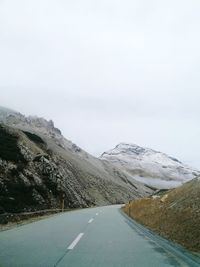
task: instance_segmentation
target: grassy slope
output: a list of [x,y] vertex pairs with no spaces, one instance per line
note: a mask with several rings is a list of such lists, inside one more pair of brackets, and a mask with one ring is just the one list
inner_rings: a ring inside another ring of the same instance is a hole
[[200,252],[200,179],[196,178],[180,187],[169,191],[156,198],[154,197],[141,199],[134,201],[130,202],[130,209],[128,203],[124,209],[127,214],[130,212],[130,216],[142,224],[155,231],[161,235],[178,243],[191,250],[195,251]]

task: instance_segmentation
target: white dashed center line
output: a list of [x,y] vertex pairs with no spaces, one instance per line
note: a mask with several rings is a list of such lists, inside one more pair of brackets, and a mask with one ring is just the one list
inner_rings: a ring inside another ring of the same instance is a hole
[[93,218],[88,221],[89,224],[93,222],[95,220]]
[[71,244],[68,248],[68,250],[73,250],[74,248],[78,243],[82,237],[83,237],[84,233],[80,233],[76,238]]
[[[68,248],[68,250],[73,250],[78,243],[81,239],[83,237],[84,233],[80,233],[76,238],[70,245]],[[88,224],[91,224],[94,220],[94,218],[91,218],[88,222]],[[100,213],[96,213],[96,216],[100,215],[98,214]]]

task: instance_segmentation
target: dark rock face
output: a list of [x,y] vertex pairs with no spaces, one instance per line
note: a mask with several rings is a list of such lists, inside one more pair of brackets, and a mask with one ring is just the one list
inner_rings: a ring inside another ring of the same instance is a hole
[[0,158],[17,163],[20,162],[25,162],[25,159],[20,151],[19,146],[18,148],[17,141],[18,137],[13,134],[10,134],[9,131],[8,131],[4,128],[6,127],[0,126]]
[[[70,180],[74,180],[74,173],[75,171],[72,167],[70,173],[68,164],[55,156],[49,155],[49,151],[48,151],[44,141],[38,136],[26,132],[26,135],[36,143],[29,143],[29,146],[23,152],[24,147],[20,147],[20,141],[24,142],[23,135],[20,136],[19,132],[11,134],[7,128],[0,127],[0,133],[10,144],[4,143],[4,146],[10,148],[7,152],[6,149],[1,149],[0,160],[0,208],[6,212],[15,212],[30,211],[40,209],[59,208],[62,198],[62,193],[65,192],[66,197],[65,202],[68,207],[74,207],[92,205],[91,201],[87,200],[87,196],[81,199],[75,199],[73,192],[74,189],[70,186]],[[36,148],[43,150],[41,154],[36,154],[30,150]],[[77,192],[77,195],[82,195],[82,192]],[[0,148],[4,148],[2,143]],[[43,148],[39,145],[43,144]]]

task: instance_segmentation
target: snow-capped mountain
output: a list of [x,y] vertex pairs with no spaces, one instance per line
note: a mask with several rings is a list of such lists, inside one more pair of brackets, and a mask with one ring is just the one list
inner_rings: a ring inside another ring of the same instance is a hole
[[101,159],[105,160],[110,162],[119,168],[125,173],[131,175],[134,179],[153,187],[160,188],[171,188],[176,187],[187,181],[192,179],[200,175],[200,172],[190,167],[176,159],[165,154],[148,148],[144,148],[134,144],[121,143],[111,150],[102,154]]

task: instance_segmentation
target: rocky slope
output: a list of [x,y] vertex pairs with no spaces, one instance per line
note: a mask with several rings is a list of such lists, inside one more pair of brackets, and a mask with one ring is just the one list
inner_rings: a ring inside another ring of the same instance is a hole
[[133,179],[140,181],[148,185],[153,186],[157,188],[172,188],[181,185],[182,183],[192,179],[200,174],[200,172],[184,164],[178,160],[165,154],[151,149],[145,148],[132,144],[121,143],[111,150],[102,154],[101,159],[111,163],[122,170],[126,174],[131,175]]
[[118,203],[123,203],[130,199],[148,195],[153,191],[148,187],[139,182],[135,181],[127,174],[122,173],[118,168],[107,162],[102,161],[90,155],[74,144],[63,137],[60,131],[54,125],[52,121],[47,121],[43,118],[31,117],[27,117],[17,112],[0,107],[0,208],[0,212],[15,212],[30,211],[53,208],[59,208],[64,197],[65,207],[68,208],[85,207],[97,205],[102,205]]
[[179,243],[189,249],[195,251],[200,252],[200,182],[200,178],[196,178],[186,183],[180,187],[168,191],[157,195],[152,196],[152,197],[134,201],[131,202],[130,206],[127,204],[125,208],[126,213],[130,212],[130,216],[146,226],[167,238]]

